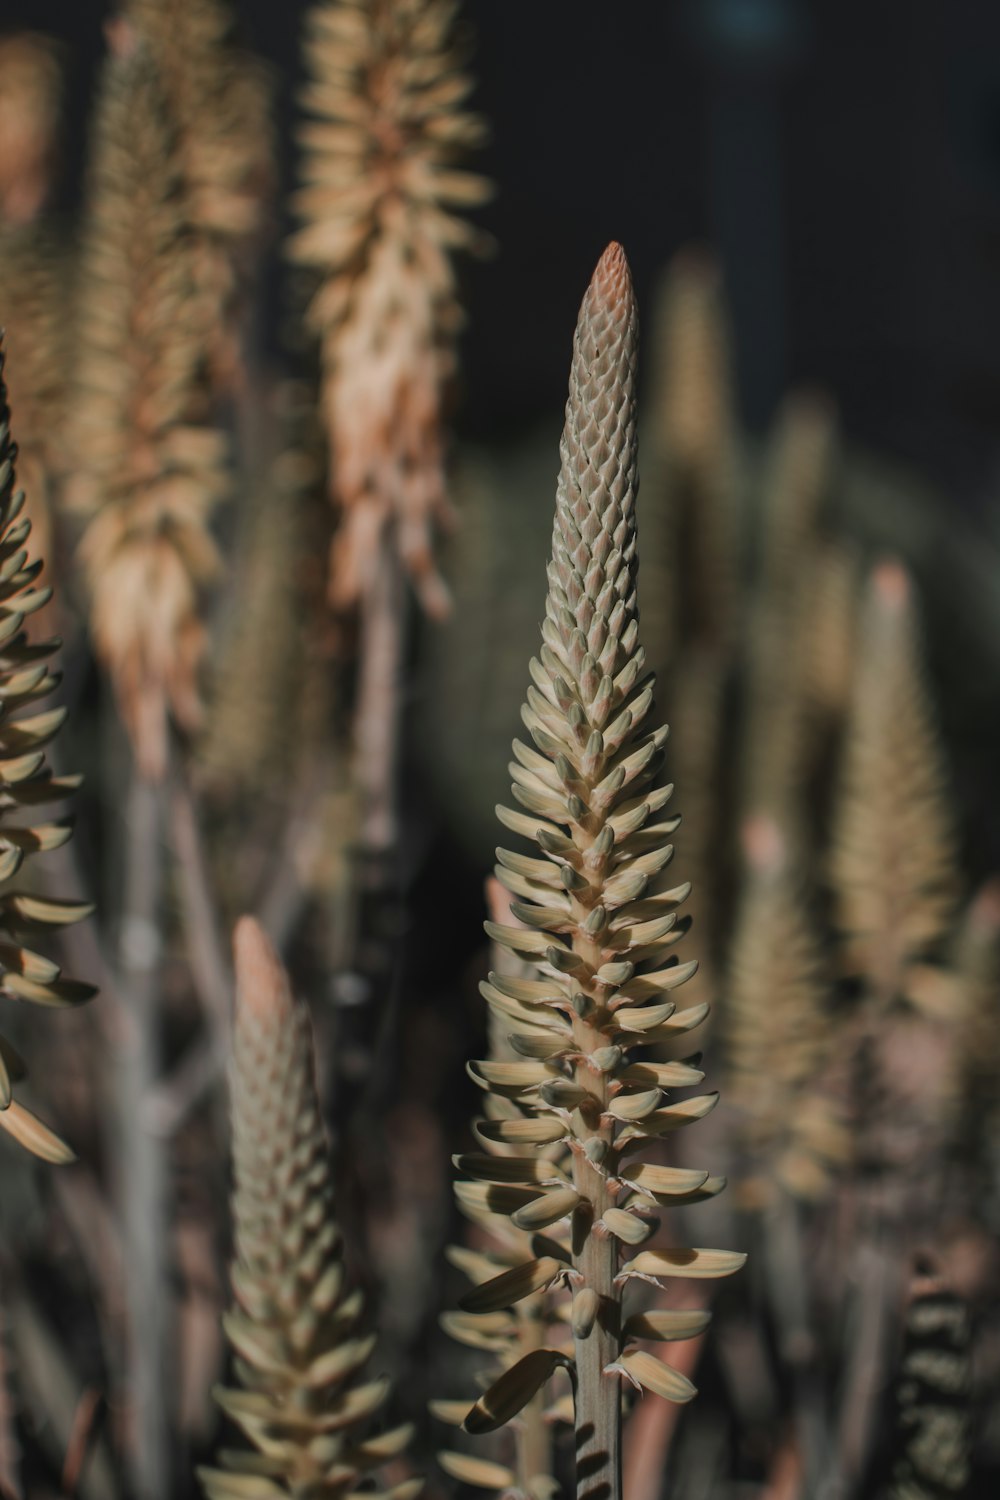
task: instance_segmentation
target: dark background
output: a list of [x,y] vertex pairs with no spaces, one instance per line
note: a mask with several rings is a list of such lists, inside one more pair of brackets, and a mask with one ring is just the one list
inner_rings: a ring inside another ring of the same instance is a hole
[[[492,123],[493,140],[482,164],[498,185],[497,199],[481,216],[500,246],[494,260],[464,270],[470,327],[459,429],[466,438],[508,437],[556,411],[564,397],[566,333],[595,259],[608,238],[620,238],[630,254],[643,306],[657,272],[677,247],[695,238],[714,244],[723,257],[735,325],[743,415],[759,429],[789,380],[818,379],[835,392],[849,436],[916,463],[960,504],[985,518],[998,468],[997,420],[1000,398],[1000,8],[980,0],[894,0],[672,0],[467,0],[462,12],[475,28],[476,103]],[[69,209],[79,188],[85,114],[106,6],[91,0],[2,0],[0,25],[33,27],[65,38],[70,66],[64,201]],[[235,0],[247,40],[272,59],[280,75],[286,182],[291,178],[290,120],[303,0]]]

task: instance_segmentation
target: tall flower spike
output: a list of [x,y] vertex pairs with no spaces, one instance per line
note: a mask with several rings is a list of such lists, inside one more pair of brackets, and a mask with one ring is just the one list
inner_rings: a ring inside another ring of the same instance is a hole
[[33,558],[52,559],[52,515],[68,361],[66,274],[68,257],[50,233],[34,224],[0,230],[0,326],[4,327],[13,368],[8,372],[13,407],[17,414],[19,459],[18,470],[32,524],[31,549]]
[[776,1188],[805,1199],[817,1199],[828,1193],[832,1169],[844,1160],[848,1147],[847,1130],[818,1086],[831,1052],[831,986],[818,933],[813,929],[802,884],[791,867],[781,830],[770,819],[758,817],[743,831],[747,868],[732,950],[725,1013],[730,1102],[747,1113],[752,1175],[743,1186],[744,1197],[753,1207],[770,1204]]
[[200,747],[199,759],[213,783],[263,791],[285,779],[302,746],[304,728],[315,708],[314,694],[305,693],[306,611],[303,605],[306,491],[319,474],[302,429],[300,403],[311,411],[311,391],[290,383],[280,391],[280,449],[269,463],[258,464],[262,475],[245,496],[242,547],[231,568],[235,586],[219,634],[219,644],[213,658],[206,732]]
[[926,970],[922,961],[935,953],[949,929],[954,914],[957,891],[954,832],[947,801],[943,758],[921,667],[911,583],[901,565],[891,562],[880,565],[872,575],[864,604],[838,803],[835,812],[831,866],[836,925],[842,935],[844,964],[848,972],[863,979],[876,1001],[886,1005],[902,997],[918,1004]]
[[145,41],[160,70],[166,102],[177,133],[176,145],[185,219],[191,236],[193,276],[202,308],[203,325],[213,384],[224,390],[242,377],[236,318],[250,267],[254,242],[260,242],[274,176],[274,145],[271,115],[271,80],[259,61],[232,43],[233,9],[225,0],[127,0],[125,19]]
[[[364,1311],[360,1292],[345,1292],[341,1234],[333,1218],[329,1151],[315,1086],[311,1024],[305,1007],[293,999],[287,977],[267,937],[252,918],[242,918],[235,930],[236,1000],[231,1102],[236,1260],[232,1270],[234,1306],[223,1320],[241,1389],[217,1389],[216,1399],[257,1450],[220,1452],[221,1469],[202,1469],[199,1477],[210,1500],[278,1500],[287,1496],[334,1497],[352,1493],[379,1466],[402,1453],[411,1437],[407,1426],[366,1438],[362,1431],[388,1396],[389,1382],[363,1373],[375,1339],[358,1331]],[[415,1479],[381,1492],[382,1500],[412,1500],[423,1484]]]
[[667,729],[648,729],[653,687],[643,674],[636,601],[636,309],[625,253],[613,243],[600,260],[579,313],[566,412],[542,645],[522,715],[537,749],[514,741],[514,795],[526,811],[498,810],[503,824],[539,845],[542,859],[499,850],[498,878],[517,898],[510,909],[524,927],[487,923],[491,938],[532,961],[538,976],[524,981],[491,974],[485,997],[509,1027],[518,1062],[471,1064],[472,1075],[485,1090],[517,1102],[528,1119],[563,1127],[571,1156],[570,1181],[528,1143],[520,1157],[464,1157],[462,1167],[476,1179],[530,1189],[536,1225],[570,1220],[570,1253],[564,1256],[554,1235],[528,1259],[472,1290],[460,1303],[466,1312],[490,1312],[513,1306],[525,1295],[563,1280],[573,1292],[573,1358],[554,1346],[526,1356],[487,1391],[466,1418],[466,1430],[483,1433],[513,1417],[553,1372],[569,1363],[574,1371],[579,1496],[620,1496],[621,1393],[615,1375],[679,1402],[695,1395],[691,1382],[634,1342],[690,1337],[704,1328],[705,1314],[651,1311],[622,1322],[622,1288],[635,1278],[721,1276],[739,1269],[743,1255],[706,1249],[638,1249],[654,1233],[651,1212],[712,1196],[725,1184],[704,1171],[648,1164],[634,1155],[641,1144],[703,1115],[717,1102],[714,1094],[667,1104],[664,1090],[696,1085],[703,1076],[694,1061],[642,1061],[641,1048],[680,1038],[703,1020],[707,1006],[677,1011],[671,994],[695,969],[668,952],[684,930],[676,913],[688,890],[667,878],[675,819],[659,818],[672,789],[654,787]]
[[5,227],[24,227],[36,220],[50,191],[54,150],[60,114],[62,75],[57,49],[50,38],[27,31],[0,37],[0,223]]
[[142,46],[107,60],[101,91],[90,188],[91,198],[79,288],[79,354],[75,385],[75,449],[81,465],[70,486],[69,502],[90,521],[80,548],[92,597],[92,632],[96,651],[109,671],[142,774],[158,779],[166,762],[168,712],[188,731],[201,720],[197,673],[205,642],[197,594],[218,568],[218,556],[207,525],[210,511],[225,488],[225,442],[221,433],[199,422],[204,399],[204,341],[176,168],[175,143],[154,64]]
[[[656,323],[657,369],[654,400],[654,456],[656,489],[663,492],[663,501],[650,516],[650,532],[667,529],[667,536],[659,536],[649,564],[660,585],[649,604],[655,669],[672,665],[676,632],[685,643],[724,649],[730,645],[735,622],[733,603],[736,597],[736,518],[734,502],[740,460],[730,338],[721,274],[712,258],[690,248],[675,256],[664,281]],[[671,622],[664,617],[665,605],[674,613]]]
[[443,471],[442,399],[455,362],[454,343],[461,320],[450,257],[454,249],[474,249],[482,238],[453,211],[480,203],[490,194],[486,181],[455,166],[484,136],[480,119],[460,108],[471,87],[453,42],[454,0],[323,0],[309,13],[305,53],[312,78],[303,98],[310,120],[301,128],[303,186],[294,204],[305,225],[290,241],[291,258],[323,275],[307,318],[321,341],[323,376],[321,403],[331,453],[330,492],[344,513],[331,557],[330,596],[337,607],[350,608],[372,585],[383,535],[394,528],[393,541],[428,613],[443,614],[449,599],[434,559],[432,529],[450,518]]
[[761,522],[762,553],[758,568],[759,582],[748,634],[742,795],[745,813],[764,813],[787,823],[794,806],[795,794],[807,779],[809,742],[805,652],[809,646],[816,585],[817,528],[831,478],[836,450],[836,410],[822,392],[801,389],[786,398],[776,421],[765,466]]
[[968,1493],[972,1476],[973,1431],[972,1416],[972,1354],[968,1310],[937,1275],[917,1272],[910,1289],[911,1300],[905,1316],[903,1345],[895,1382],[895,1411],[887,1433],[891,1476],[884,1489],[886,1500],[938,1500],[948,1496],[960,1497]]
[[857,619],[858,568],[851,551],[839,543],[828,542],[813,550],[809,570],[801,585],[803,592],[808,591],[803,642],[798,654],[803,678],[798,688],[805,705],[809,733],[813,738],[825,736],[843,720],[850,697]]
[[[0,879],[6,885],[29,855],[61,847],[72,833],[67,823],[9,821],[20,813],[33,820],[38,806],[62,800],[80,784],[78,776],[53,777],[46,764],[44,747],[52,740],[66,716],[63,708],[33,713],[33,705],[56,687],[60,678],[49,671],[48,660],[60,644],[56,640],[32,645],[23,628],[26,618],[48,601],[51,590],[34,586],[43,563],[27,561],[31,522],[23,516],[24,492],[17,489],[15,479],[16,447],[12,440],[4,372],[5,353],[0,344]],[[91,908],[7,890],[0,897],[0,994],[10,999],[59,1008],[78,1004],[96,993],[89,985],[62,978],[57,963],[23,946],[21,936],[46,926],[70,923],[88,915]],[[72,1160],[72,1151],[12,1095],[12,1084],[24,1075],[23,1064],[13,1048],[0,1037],[0,1128],[37,1156],[54,1163]]]

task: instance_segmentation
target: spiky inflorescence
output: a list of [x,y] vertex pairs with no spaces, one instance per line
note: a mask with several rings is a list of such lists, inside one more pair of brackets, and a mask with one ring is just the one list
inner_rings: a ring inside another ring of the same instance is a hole
[[237,103],[250,101],[248,76],[260,86],[259,69],[231,41],[234,19],[231,7],[222,0],[127,0],[125,15],[145,37],[162,70],[164,86],[179,129],[178,147],[187,198],[186,212],[194,227],[234,241],[259,229],[261,213],[261,179],[270,175],[270,134],[259,129],[267,115],[250,109],[241,118]]
[[57,473],[67,364],[66,259],[48,233],[34,225],[0,230],[0,324],[4,329],[14,368],[9,374],[11,401],[17,416],[19,477],[26,492],[26,508],[32,522],[31,550],[34,556],[52,560],[52,502]]
[[[34,714],[32,705],[56,688],[59,678],[50,673],[48,663],[59,642],[30,643],[23,628],[25,619],[47,601],[51,590],[34,586],[43,564],[26,560],[31,523],[22,513],[24,493],[15,486],[16,449],[12,440],[4,374],[5,354],[0,344],[0,880],[10,881],[30,854],[57,848],[70,837],[68,823],[35,823],[35,808],[64,798],[80,784],[78,776],[53,777],[46,765],[45,748],[65,719],[65,709],[50,709]],[[0,898],[0,992],[8,998],[57,1008],[81,1003],[95,992],[90,986],[61,977],[58,964],[22,945],[22,936],[50,924],[66,924],[86,916],[91,908],[7,890]],[[23,1076],[23,1065],[14,1050],[0,1037],[0,1127],[36,1155],[53,1162],[72,1160],[72,1153],[35,1115],[12,1097],[12,1082]]]
[[450,256],[453,249],[475,248],[479,237],[453,210],[482,202],[489,192],[483,178],[456,170],[456,163],[484,137],[480,119],[460,108],[471,87],[453,41],[455,0],[324,0],[310,11],[305,52],[312,77],[303,97],[310,120],[301,128],[303,183],[294,204],[305,225],[290,241],[291,258],[323,275],[307,319],[321,341],[323,376],[321,403],[331,453],[330,492],[344,512],[331,557],[330,592],[334,604],[347,608],[366,592],[374,575],[382,539],[389,530],[426,610],[441,614],[448,598],[434,560],[432,528],[450,518],[443,470],[442,399],[454,366],[454,343],[461,320]]
[[849,549],[836,542],[828,542],[813,550],[807,574],[800,587],[804,597],[805,637],[797,655],[802,678],[798,690],[803,698],[810,734],[817,734],[844,719],[850,696],[856,636],[858,577],[857,561]]
[[528,1190],[529,1201],[513,1210],[514,1223],[536,1230],[570,1219],[570,1253],[550,1235],[529,1259],[469,1292],[460,1305],[468,1312],[493,1312],[515,1305],[525,1295],[562,1280],[573,1290],[574,1358],[555,1347],[534,1351],[505,1373],[470,1411],[466,1430],[487,1431],[514,1416],[557,1368],[574,1367],[580,1494],[620,1489],[618,1375],[675,1400],[695,1394],[690,1382],[633,1342],[687,1336],[704,1327],[704,1316],[652,1311],[621,1322],[622,1287],[635,1277],[718,1276],[737,1270],[744,1257],[724,1251],[671,1248],[633,1253],[654,1231],[650,1212],[711,1196],[724,1185],[704,1172],[637,1162],[636,1147],[708,1112],[716,1095],[666,1105],[664,1090],[697,1084],[703,1076],[690,1062],[643,1062],[639,1049],[681,1036],[703,1020],[706,1006],[676,1012],[670,994],[695,968],[667,954],[682,932],[676,909],[688,891],[665,877],[676,819],[659,819],[671,788],[654,789],[667,731],[644,727],[652,705],[652,683],[644,677],[636,608],[636,310],[625,253],[611,244],[595,271],[578,319],[562,446],[543,641],[522,715],[538,749],[515,742],[514,793],[527,812],[499,810],[504,826],[538,843],[542,859],[500,850],[497,876],[517,898],[511,911],[525,926],[486,924],[490,937],[534,964],[538,976],[527,980],[492,974],[483,994],[507,1028],[520,1061],[471,1065],[480,1086],[518,1104],[531,1130],[566,1140],[566,1165],[530,1151],[517,1157],[471,1154],[460,1159],[460,1168],[482,1183],[500,1211],[508,1186]]
[[[736,575],[736,522],[734,503],[739,456],[729,336],[720,271],[710,256],[688,249],[674,259],[663,287],[656,339],[659,369],[654,400],[656,488],[663,491],[663,501],[650,516],[650,533],[656,545],[648,556],[655,587],[649,605],[655,669],[673,664],[675,634],[683,643],[723,649],[730,644],[735,619]],[[663,619],[665,599],[676,618],[669,622]]]
[[832,403],[820,393],[803,389],[784,401],[776,423],[764,469],[762,504],[762,553],[758,562],[759,583],[747,643],[748,666],[744,712],[745,748],[741,770],[744,808],[749,813],[764,812],[788,822],[794,811],[794,798],[808,777],[809,725],[805,655],[810,639],[818,522],[830,481],[835,450],[836,413]]
[[[512,1309],[496,1312],[447,1312],[441,1318],[443,1328],[454,1340],[491,1356],[491,1364],[478,1378],[487,1386],[529,1354],[552,1345],[568,1359],[573,1353],[568,1323],[569,1297],[560,1287],[524,1296]],[[448,1257],[476,1286],[486,1282],[545,1248],[545,1239],[532,1233],[529,1206],[537,1197],[535,1188],[479,1182],[457,1182],[455,1190],[459,1209],[481,1233],[474,1247],[449,1246]],[[517,1492],[531,1500],[550,1500],[559,1488],[553,1473],[552,1426],[556,1416],[572,1421],[572,1403],[568,1395],[552,1408],[541,1391],[521,1410],[512,1437],[509,1465],[462,1452],[447,1451],[437,1455],[442,1468],[454,1478],[480,1488]],[[528,1145],[557,1170],[567,1170],[569,1149],[559,1121],[529,1120],[516,1101],[488,1093],[482,1118],[473,1125],[482,1150],[500,1159],[520,1156]],[[516,1062],[518,1055],[508,1039],[509,1017],[495,1009],[489,1018],[490,1063]],[[493,944],[494,968],[503,976],[523,980],[532,977],[532,964]],[[468,1399],[432,1402],[431,1411],[442,1420],[461,1426],[470,1412]],[[487,882],[490,916],[502,918],[509,914],[510,896],[493,878]],[[553,1230],[561,1255],[569,1252],[565,1222]],[[523,1210],[528,1217],[514,1223],[508,1215]]]
[[[341,1235],[333,1216],[329,1150],[315,1086],[311,1024],[306,1008],[294,1000],[287,977],[267,937],[254,919],[242,918],[234,936],[237,992],[231,1082],[234,1177],[235,1261],[231,1272],[235,1304],[224,1320],[241,1389],[218,1389],[216,1400],[254,1445],[253,1451],[224,1450],[219,1456],[224,1468],[199,1471],[210,1500],[279,1500],[349,1496],[374,1469],[403,1452],[411,1432],[406,1426],[366,1439],[362,1431],[389,1394],[386,1378],[367,1379],[364,1369],[375,1339],[358,1331],[364,1310],[360,1292],[346,1293]],[[384,1493],[398,1500],[411,1500],[422,1484],[411,1479]]]
[[802,387],[785,398],[774,423],[763,475],[764,535],[760,568],[765,593],[776,591],[787,600],[801,571],[803,557],[815,532],[830,485],[837,447],[837,413],[833,401],[822,391]]
[[232,43],[233,12],[223,0],[127,0],[124,16],[147,43],[161,73],[167,106],[176,129],[176,148],[183,195],[183,212],[191,234],[194,283],[202,303],[202,318],[212,376],[218,387],[232,386],[240,377],[240,352],[234,324],[254,242],[261,239],[275,171],[270,78],[259,61]]
[[675,256],[664,284],[659,315],[658,345],[660,350],[662,391],[659,415],[663,424],[663,440],[669,447],[674,464],[687,471],[710,472],[718,462],[732,426],[733,396],[729,344],[719,267],[710,255],[690,248]]
[[778,827],[767,818],[755,819],[745,831],[746,878],[732,946],[725,1012],[730,1101],[747,1114],[751,1177],[744,1185],[744,1197],[755,1206],[768,1203],[776,1186],[800,1198],[819,1198],[829,1189],[831,1170],[847,1156],[848,1136],[832,1102],[821,1090],[822,1075],[829,1062],[832,1031],[830,1016],[831,985],[818,935],[813,929],[801,880],[796,877]]
[[303,606],[305,538],[304,493],[318,473],[316,455],[309,451],[300,408],[311,396],[291,382],[279,392],[281,429],[277,437],[282,449],[263,468],[262,480],[246,498],[242,557],[234,565],[235,586],[213,662],[206,728],[198,757],[212,782],[265,793],[284,784],[288,765],[298,760],[304,723],[315,709],[315,693],[304,698],[306,611]]
[[947,800],[943,759],[921,666],[911,583],[900,564],[884,563],[875,570],[868,587],[859,635],[856,670],[834,826],[831,865],[836,924],[842,936],[845,969],[863,980],[873,997],[884,1005],[904,997],[920,1003],[913,983],[922,979],[922,960],[934,955],[952,922],[957,892],[955,841]]
[[0,221],[5,227],[29,225],[42,209],[49,192],[55,139],[58,125],[62,76],[57,50],[50,38],[27,31],[0,37]]
[[971,1473],[972,1443],[971,1396],[972,1368],[968,1312],[960,1299],[935,1276],[917,1275],[912,1290],[912,1300],[906,1314],[904,1341],[896,1383],[896,1413],[891,1435],[892,1477],[886,1491],[888,1500],[935,1500],[967,1494]]
[[175,145],[156,71],[143,47],[108,59],[103,77],[92,166],[89,215],[79,288],[79,351],[73,404],[76,471],[69,500],[90,521],[80,546],[92,597],[91,625],[95,648],[109,671],[141,770],[151,779],[161,775],[166,761],[168,710],[183,729],[194,729],[201,716],[196,674],[205,643],[197,594],[218,568],[217,552],[208,528],[209,513],[225,488],[225,442],[221,433],[202,424],[204,342],[175,160]]

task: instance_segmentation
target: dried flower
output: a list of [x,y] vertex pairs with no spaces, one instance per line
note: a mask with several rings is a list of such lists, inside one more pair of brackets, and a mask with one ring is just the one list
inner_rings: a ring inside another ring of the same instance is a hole
[[7,226],[25,226],[36,219],[49,192],[62,82],[57,50],[49,38],[23,31],[0,39],[0,222]]
[[215,575],[219,559],[207,525],[211,509],[226,488],[223,434],[203,424],[204,346],[176,164],[175,144],[155,68],[142,49],[107,60],[102,86],[92,167],[90,206],[79,291],[79,351],[74,400],[74,433],[79,465],[70,489],[69,502],[90,521],[80,547],[92,599],[92,631],[96,651],[109,670],[141,770],[149,778],[161,776],[166,762],[168,709],[183,729],[192,730],[201,718],[196,674],[205,641],[198,608],[200,588]]
[[742,776],[744,808],[750,813],[764,812],[786,823],[798,812],[794,799],[809,777],[808,663],[805,658],[814,638],[809,626],[814,605],[818,522],[831,478],[836,439],[835,408],[822,393],[805,390],[790,395],[780,409],[765,466],[759,587],[750,622]]
[[302,98],[310,120],[301,128],[303,184],[294,205],[305,226],[290,241],[291,259],[321,273],[322,281],[308,312],[309,323],[321,341],[323,376],[321,407],[331,452],[330,492],[344,513],[331,557],[330,596],[336,607],[350,608],[370,589],[377,570],[380,544],[388,531],[427,611],[442,614],[449,600],[433,556],[432,528],[450,519],[443,469],[442,401],[455,362],[454,343],[461,320],[450,257],[453,250],[475,248],[481,237],[453,211],[478,204],[489,194],[486,181],[455,166],[484,136],[480,119],[460,108],[471,87],[453,38],[454,0],[324,0],[309,12],[306,53],[312,80]]
[[[216,1400],[254,1445],[252,1450],[222,1450],[222,1469],[202,1469],[199,1474],[209,1500],[244,1500],[249,1493],[266,1500],[290,1496],[341,1497],[406,1448],[411,1433],[407,1426],[365,1438],[361,1432],[388,1396],[389,1382],[363,1373],[375,1340],[359,1331],[364,1308],[359,1292],[346,1292],[341,1234],[333,1218],[329,1151],[315,1087],[311,1028],[307,1010],[295,1001],[277,956],[257,922],[245,917],[237,925],[234,941],[237,989],[232,1078],[232,1117],[236,1261],[231,1272],[235,1304],[224,1320],[240,1389],[217,1389]],[[382,1492],[386,1500],[412,1500],[422,1486],[416,1479]]]
[[190,233],[192,276],[201,306],[207,357],[215,388],[230,388],[243,378],[237,320],[253,259],[252,250],[260,244],[275,175],[271,77],[262,62],[232,43],[233,13],[224,0],[128,0],[125,18],[157,63],[169,116],[176,133],[177,164],[183,200],[183,214]]

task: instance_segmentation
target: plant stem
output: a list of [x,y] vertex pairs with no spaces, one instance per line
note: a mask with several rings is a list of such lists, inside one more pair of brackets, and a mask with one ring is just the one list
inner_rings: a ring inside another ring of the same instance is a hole
[[10,1294],[10,1280],[6,1264],[2,1264],[2,1288],[0,1292],[0,1494],[7,1500],[23,1500],[23,1488],[21,1480],[22,1451],[17,1430],[17,1404],[12,1386],[12,1367],[6,1301]]
[[172,851],[177,863],[186,946],[194,986],[201,1002],[208,1031],[214,1036],[219,1053],[228,1054],[233,981],[199,825],[198,813],[189,783],[183,769],[176,769],[170,795],[170,824],[172,836]]
[[881,1398],[887,1377],[887,1356],[891,1333],[891,1316],[896,1289],[894,1272],[898,1261],[898,1250],[884,1225],[871,1224],[859,1247],[855,1262],[857,1282],[846,1373],[843,1379],[843,1392],[834,1458],[827,1480],[820,1492],[822,1500],[843,1500],[860,1492],[878,1429],[877,1425]]
[[764,1221],[764,1262],[773,1312],[778,1328],[782,1357],[794,1373],[792,1415],[806,1496],[819,1494],[824,1476],[829,1473],[829,1440],[823,1391],[817,1364],[804,1252],[797,1205],[781,1187]]
[[161,1500],[171,1493],[168,1393],[170,1389],[166,1248],[168,1241],[166,1214],[167,1166],[163,1143],[143,1124],[143,1100],[159,1080],[160,964],[165,798],[163,786],[149,783],[133,768],[126,810],[123,895],[119,947],[120,990],[125,1010],[118,1058],[115,1139],[118,1155],[118,1199],[123,1232],[126,1291],[130,1332],[127,1374],[131,1423],[128,1462],[131,1489],[138,1500]]
[[[593,1290],[599,1298],[599,1311],[587,1338],[577,1338],[575,1346],[577,1375],[576,1428],[577,1500],[621,1500],[621,1405],[618,1378],[604,1374],[605,1368],[617,1358],[620,1351],[620,1309],[614,1278],[617,1268],[617,1248],[610,1235],[600,1236],[590,1229],[574,1259],[574,1267],[582,1274],[584,1286]],[[584,1157],[576,1165],[592,1172]]]
[[[401,681],[406,629],[406,588],[392,535],[383,535],[374,581],[362,601],[360,651],[355,719],[355,774],[362,798],[360,840],[363,860],[372,862],[376,870],[395,846],[398,838],[397,781]],[[365,884],[371,879],[372,871],[365,871]],[[375,878],[381,883],[381,872]]]

